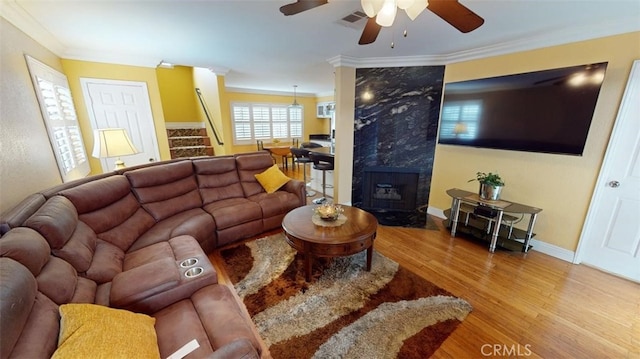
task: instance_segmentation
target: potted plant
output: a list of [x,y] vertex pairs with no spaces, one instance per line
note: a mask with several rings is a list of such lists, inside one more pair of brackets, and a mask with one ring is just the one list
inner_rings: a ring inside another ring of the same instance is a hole
[[495,173],[491,173],[477,172],[476,177],[469,180],[468,182],[475,181],[480,182],[479,195],[482,199],[489,200],[498,200],[502,189],[505,184],[499,174]]

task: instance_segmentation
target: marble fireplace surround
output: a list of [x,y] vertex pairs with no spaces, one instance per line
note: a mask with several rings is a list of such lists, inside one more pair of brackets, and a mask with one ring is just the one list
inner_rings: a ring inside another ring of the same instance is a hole
[[362,208],[364,204],[365,179],[370,168],[388,168],[393,172],[400,174],[404,172],[417,170],[418,177],[414,211],[428,204],[443,87],[444,66],[413,66],[409,67],[362,68],[356,69],[356,93],[354,131],[354,146],[352,192],[352,205]]

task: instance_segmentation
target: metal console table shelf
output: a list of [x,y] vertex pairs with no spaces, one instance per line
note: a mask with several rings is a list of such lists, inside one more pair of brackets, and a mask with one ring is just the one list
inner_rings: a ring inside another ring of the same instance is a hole
[[[468,215],[464,223],[466,226],[470,214],[474,213],[480,217],[488,221],[489,225],[488,230],[491,229],[491,224],[495,221],[491,233],[491,239],[489,249],[490,252],[494,252],[496,248],[502,225],[503,219],[507,219],[512,222],[505,237],[510,238],[513,232],[513,223],[517,218],[505,213],[522,214],[530,214],[528,228],[524,235],[524,242],[522,246],[522,252],[527,252],[529,248],[529,243],[533,235],[533,230],[538,213],[543,209],[504,200],[500,200],[494,201],[481,199],[478,194],[463,190],[454,188],[446,191],[447,194],[452,197],[451,216],[450,215],[451,236],[455,236],[458,226],[460,213],[464,212]],[[475,212],[481,212],[480,216]]]

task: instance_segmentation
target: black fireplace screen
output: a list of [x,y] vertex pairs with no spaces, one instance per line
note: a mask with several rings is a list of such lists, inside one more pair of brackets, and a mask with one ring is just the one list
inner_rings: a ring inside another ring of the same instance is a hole
[[419,170],[410,168],[376,167],[369,167],[364,169],[362,208],[367,209],[388,209],[412,211],[416,209],[417,194],[419,175]]

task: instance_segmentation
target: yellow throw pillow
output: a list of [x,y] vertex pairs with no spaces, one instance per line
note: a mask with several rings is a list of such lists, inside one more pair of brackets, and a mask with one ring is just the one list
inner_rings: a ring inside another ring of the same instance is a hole
[[277,164],[275,164],[263,172],[255,175],[255,177],[265,190],[268,193],[272,193],[276,191],[292,179],[288,177],[278,168]]
[[159,358],[160,356],[154,324],[156,318],[143,314],[92,304],[64,304],[59,307],[61,318],[58,348],[51,358]]

